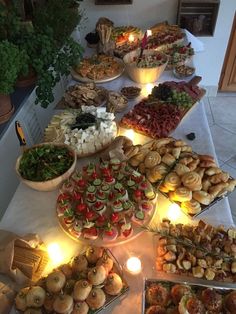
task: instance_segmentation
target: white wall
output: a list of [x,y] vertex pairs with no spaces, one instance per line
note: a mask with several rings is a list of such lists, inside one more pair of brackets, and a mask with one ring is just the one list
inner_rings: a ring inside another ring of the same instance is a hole
[[[175,23],[176,20],[178,0],[133,0],[133,5],[94,5],[95,0],[84,0],[80,7],[85,9],[87,20],[83,25],[81,32],[81,38],[83,38],[88,32],[93,31],[96,23],[99,17],[104,16],[109,18],[114,21],[116,25],[134,25],[140,27],[144,30],[156,23],[166,20],[170,23]],[[205,51],[195,56],[195,63],[197,70],[197,74],[203,76],[202,85],[213,87],[217,87],[220,75],[225,53],[232,25],[234,15],[236,8],[236,0],[221,0],[220,8],[216,27],[214,37],[200,37],[205,46]]]

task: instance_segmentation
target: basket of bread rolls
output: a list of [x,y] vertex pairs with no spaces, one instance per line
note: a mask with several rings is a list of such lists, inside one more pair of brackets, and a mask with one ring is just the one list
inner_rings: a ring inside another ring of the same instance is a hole
[[165,195],[172,201],[178,203],[185,214],[191,217],[195,217],[211,206],[223,197],[234,190],[236,185],[236,180],[231,177],[230,174],[220,169],[212,156],[198,154],[192,151],[192,147],[188,145],[182,140],[178,140],[169,137],[150,141],[143,145],[130,146],[125,149],[125,154],[129,160],[129,164],[147,177],[147,179],[157,187]]
[[98,313],[126,292],[129,290],[128,286],[122,275],[121,267],[109,250],[101,247],[97,247],[89,246],[84,253],[76,256],[68,263],[61,265],[50,273],[45,277],[40,279],[34,286],[24,288],[19,291],[15,299],[15,308],[20,313],[28,314],[32,313],[39,314],[43,313],[74,314]]

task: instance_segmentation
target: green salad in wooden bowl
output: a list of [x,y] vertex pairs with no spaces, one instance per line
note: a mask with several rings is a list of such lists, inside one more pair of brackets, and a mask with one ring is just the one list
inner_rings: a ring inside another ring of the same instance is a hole
[[62,144],[43,143],[34,146],[26,150],[17,160],[16,165],[16,169],[17,173],[22,181],[27,185],[34,189],[42,191],[50,191],[55,189],[65,180],[71,175],[75,168],[76,164],[77,156],[73,149],[66,145]]

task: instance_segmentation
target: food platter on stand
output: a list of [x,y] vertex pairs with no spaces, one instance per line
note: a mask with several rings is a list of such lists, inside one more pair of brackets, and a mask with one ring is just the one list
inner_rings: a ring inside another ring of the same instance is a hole
[[63,184],[57,199],[56,211],[59,224],[63,231],[74,240],[97,246],[102,246],[107,247],[119,245],[127,242],[139,236],[144,232],[144,228],[150,223],[155,215],[157,195],[152,186],[146,179],[146,178],[126,164],[126,162],[121,162],[116,159],[112,159],[108,162],[101,162],[97,164],[91,163],[74,173],[68,181]]

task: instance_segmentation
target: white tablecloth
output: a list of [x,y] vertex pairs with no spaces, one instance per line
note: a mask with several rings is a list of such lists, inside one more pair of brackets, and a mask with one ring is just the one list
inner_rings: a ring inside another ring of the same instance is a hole
[[[80,251],[81,244],[77,243],[68,237],[60,228],[58,224],[55,212],[55,204],[58,191],[48,192],[38,192],[31,189],[21,183],[18,188],[0,224],[0,228],[15,232],[21,235],[28,233],[38,233],[46,244],[53,242],[59,242],[67,259]],[[113,303],[104,313],[124,314],[128,313],[133,314],[141,313],[141,294],[144,277],[155,277],[155,272],[154,268],[155,262],[155,253],[153,246],[152,234],[145,232],[137,238],[125,244],[112,248],[112,251],[122,265],[132,253],[140,257],[143,264],[143,270],[140,275],[134,276],[126,274],[126,277],[130,286],[130,291],[128,297]],[[185,135],[191,132],[195,132],[197,138],[193,141],[189,142],[195,151],[201,153],[216,155],[202,101],[200,102],[187,115],[172,135],[177,138],[181,138],[186,140]],[[219,224],[232,225],[233,222],[227,198],[223,200],[214,205],[210,210],[202,214],[201,218],[212,224]],[[114,81],[104,84],[109,89],[117,90],[126,85],[134,85],[124,74],[122,77]],[[164,209],[168,207],[169,202],[161,197],[158,203],[157,216],[164,216]],[[171,78],[167,72],[162,78],[163,81]],[[88,158],[84,162],[89,162]]]

